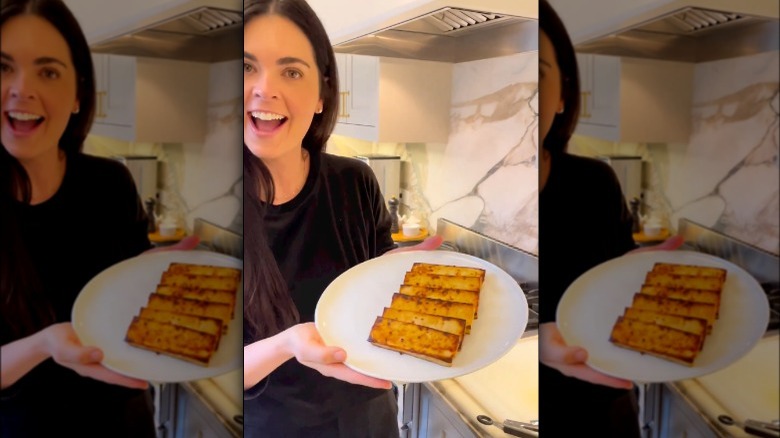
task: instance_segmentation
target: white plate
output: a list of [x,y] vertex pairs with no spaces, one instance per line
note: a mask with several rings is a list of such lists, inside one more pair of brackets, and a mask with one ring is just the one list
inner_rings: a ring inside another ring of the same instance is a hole
[[[528,305],[522,289],[508,274],[493,264],[469,255],[446,251],[413,251],[385,255],[359,264],[336,278],[324,291],[315,309],[315,323],[326,344],[344,348],[347,353],[346,366],[366,375],[396,382],[410,383],[443,380],[468,374],[489,365],[504,356],[518,341],[524,332],[528,319]],[[377,347],[368,342],[369,333],[375,320],[391,302],[392,296],[403,282],[404,274],[411,269],[414,262],[434,263],[483,268],[487,271],[480,295],[479,314],[450,368]]]
[[158,383],[182,382],[214,377],[241,368],[243,359],[242,348],[242,293],[237,295],[235,317],[228,327],[228,333],[221,338],[219,345],[208,367],[202,366],[134,347],[124,341],[126,332],[132,320],[147,303],[149,296],[155,289],[163,272],[167,270],[171,262],[178,262],[221,266],[243,269],[243,262],[235,258],[208,251],[191,250],[187,251],[166,251],[140,255],[111,266],[92,279],[81,291],[73,307],[72,318],[74,329],[83,344],[100,347],[104,353],[103,366],[124,375]]
[[[733,263],[707,254],[678,250],[635,253],[611,260],[595,267],[573,282],[562,297],[557,310],[557,324],[566,344],[583,346],[589,353],[588,365],[608,375],[644,383],[682,380],[706,375],[723,368],[734,362],[751,350],[765,333],[769,318],[769,304],[761,286],[751,275]],[[725,268],[728,274],[722,291],[720,312],[711,332],[705,339],[704,346],[691,367],[618,347],[609,342],[611,330],[617,319],[632,302],[633,294],[639,291],[647,272],[651,271],[655,262],[689,264]]]

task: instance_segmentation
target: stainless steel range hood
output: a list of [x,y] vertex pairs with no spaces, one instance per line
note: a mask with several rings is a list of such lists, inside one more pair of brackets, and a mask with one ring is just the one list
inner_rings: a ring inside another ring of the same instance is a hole
[[338,44],[334,48],[335,52],[342,53],[415,59],[456,63],[496,57],[537,50],[538,34],[538,21],[534,19],[461,8],[445,7],[426,14]]
[[95,44],[91,48],[93,52],[144,57],[163,58],[212,63],[242,58],[243,40],[243,12],[210,7],[199,7],[185,13],[171,17],[146,27],[140,28],[112,39]]
[[780,28],[777,17],[767,17],[696,7],[685,7],[655,18],[576,45],[576,52],[629,57],[658,59],[688,62],[703,62],[743,56],[770,51],[777,51],[780,44]]

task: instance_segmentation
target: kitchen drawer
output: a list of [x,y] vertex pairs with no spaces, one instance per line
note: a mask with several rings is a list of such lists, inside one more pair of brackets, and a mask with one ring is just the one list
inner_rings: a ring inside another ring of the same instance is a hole
[[476,438],[480,437],[476,433],[460,415],[444,398],[430,390],[427,386],[421,384],[420,397],[419,422],[418,432],[416,436],[419,438]]
[[231,430],[222,423],[216,413],[212,410],[202,401],[198,395],[185,389],[182,385],[177,385],[177,396],[175,429],[172,436],[175,438],[236,438],[242,435]]
[[674,392],[664,385],[661,391],[661,417],[659,423],[659,436],[664,437],[687,438],[716,438],[720,436],[710,427],[705,419],[681,396]]

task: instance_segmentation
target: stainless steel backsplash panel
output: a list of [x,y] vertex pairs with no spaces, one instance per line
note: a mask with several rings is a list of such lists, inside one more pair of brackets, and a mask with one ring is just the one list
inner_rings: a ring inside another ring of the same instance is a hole
[[201,239],[197,249],[204,249],[231,256],[243,261],[243,236],[232,230],[212,223],[197,217],[194,221],[193,234]]
[[679,233],[686,241],[682,248],[709,254],[729,261],[741,267],[757,279],[758,283],[777,283],[780,279],[780,257],[776,255],[703,226],[687,219],[681,218],[678,224]]
[[481,258],[503,269],[520,284],[538,286],[538,258],[534,255],[489,237],[470,229],[454,223],[445,219],[438,219],[436,234],[442,236],[444,242],[442,249],[447,249]]

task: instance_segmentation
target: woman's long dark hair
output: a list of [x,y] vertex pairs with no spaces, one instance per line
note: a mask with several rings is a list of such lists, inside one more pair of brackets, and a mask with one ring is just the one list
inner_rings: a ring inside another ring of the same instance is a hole
[[561,115],[557,113],[542,146],[554,155],[565,151],[577,125],[580,109],[580,88],[578,67],[575,50],[565,26],[559,16],[546,0],[540,0],[539,5],[540,9],[539,14],[540,30],[551,40],[556,55],[556,59],[561,73],[561,88],[565,111]]
[[[20,208],[31,201],[32,189],[29,177],[20,163],[2,146],[0,150],[0,226],[0,295],[2,299],[1,316],[11,328],[12,335],[16,338],[31,334],[54,322],[54,312],[41,297],[41,285],[21,236],[20,217]],[[79,101],[79,113],[72,114],[59,143],[59,148],[65,153],[66,159],[80,153],[93,121],[95,98],[94,70],[91,53],[86,39],[79,24],[71,12],[61,0],[3,0],[0,10],[0,28],[12,17],[23,15],[33,15],[43,18],[55,27],[68,44],[77,78],[77,97]]]
[[[268,243],[264,224],[265,204],[257,199],[272,201],[274,197],[274,186],[270,171],[244,144],[243,149],[245,222],[244,271],[244,344],[274,335],[298,322],[299,315]],[[245,25],[255,18],[266,15],[278,15],[291,21],[305,34],[313,49],[320,76],[320,96],[323,102],[323,112],[315,115],[311,125],[304,138],[302,146],[313,156],[322,153],[336,123],[338,111],[338,77],[335,56],[325,29],[315,13],[305,0],[246,0],[244,4],[244,15]]]

